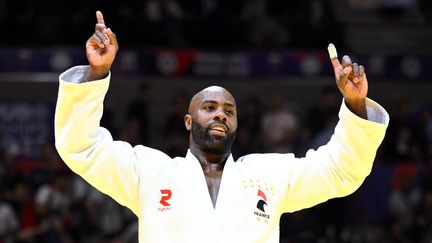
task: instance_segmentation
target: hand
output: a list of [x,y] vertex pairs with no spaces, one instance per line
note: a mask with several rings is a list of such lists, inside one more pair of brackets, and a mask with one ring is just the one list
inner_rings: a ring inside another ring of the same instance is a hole
[[102,13],[99,11],[96,12],[97,23],[95,27],[95,32],[89,39],[86,43],[86,54],[90,65],[87,74],[85,78],[87,81],[99,79],[106,77],[114,61],[116,54],[118,50],[118,43],[115,35],[110,28],[106,27]]
[[365,100],[368,90],[368,82],[366,77],[365,70],[363,66],[356,63],[352,64],[350,57],[346,55],[342,58],[342,65],[338,59],[336,49],[334,45],[330,44],[328,47],[328,49],[335,75],[336,82],[339,89],[344,96],[347,107],[354,113],[362,118],[367,119],[367,114],[366,109]]

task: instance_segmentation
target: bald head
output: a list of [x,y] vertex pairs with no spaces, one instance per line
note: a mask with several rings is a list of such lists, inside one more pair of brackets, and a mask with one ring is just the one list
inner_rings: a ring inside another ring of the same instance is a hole
[[188,111],[184,119],[186,129],[190,131],[190,149],[196,153],[213,154],[223,155],[226,156],[230,154],[231,148],[236,136],[237,124],[237,109],[235,100],[231,93],[219,86],[210,86],[197,93],[191,100]]
[[206,102],[215,101],[217,102],[222,99],[228,104],[231,105],[236,106],[236,103],[234,98],[231,93],[224,88],[219,86],[210,86],[200,91],[192,97],[192,98],[189,105],[188,112],[189,114],[193,114],[198,108],[202,103]]

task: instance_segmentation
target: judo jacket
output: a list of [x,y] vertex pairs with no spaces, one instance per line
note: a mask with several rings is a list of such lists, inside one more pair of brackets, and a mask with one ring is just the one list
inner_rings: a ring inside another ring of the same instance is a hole
[[60,75],[60,83],[55,116],[55,131],[56,147],[64,162],[75,172],[96,188],[131,210],[137,215],[139,222],[139,242],[279,242],[279,221],[281,214],[308,208],[333,198],[346,196],[357,190],[371,171],[376,152],[384,137],[389,120],[387,112],[378,104],[370,99],[366,100],[368,120],[362,119],[354,114],[342,103],[339,114],[339,121],[329,142],[316,150],[309,150],[304,158],[297,158],[292,154],[248,154],[234,161],[232,155],[227,159],[223,172],[217,201],[214,208],[211,200],[203,171],[197,158],[189,151],[182,157],[171,158],[161,151],[140,145],[133,147],[124,141],[114,141],[109,131],[99,125],[103,110],[103,101],[109,86],[110,74],[104,79],[80,83],[86,71],[86,66],[78,66],[70,69]]

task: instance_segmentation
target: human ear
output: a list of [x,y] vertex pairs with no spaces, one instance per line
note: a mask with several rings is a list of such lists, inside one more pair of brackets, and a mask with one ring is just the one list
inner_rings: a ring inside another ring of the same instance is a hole
[[184,118],[184,123],[187,130],[190,131],[192,127],[192,116],[190,114],[186,114]]

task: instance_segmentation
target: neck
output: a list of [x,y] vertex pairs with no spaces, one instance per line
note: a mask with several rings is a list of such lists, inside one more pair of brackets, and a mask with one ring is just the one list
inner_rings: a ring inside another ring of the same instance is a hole
[[199,149],[195,144],[191,144],[190,148],[191,152],[199,161],[201,165],[204,172],[216,172],[223,171],[224,166],[226,161],[230,154],[230,150],[222,154],[219,154],[207,153]]

